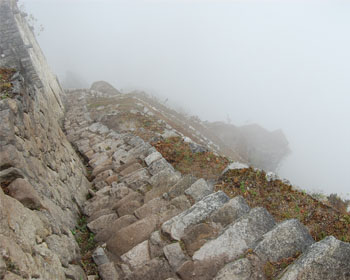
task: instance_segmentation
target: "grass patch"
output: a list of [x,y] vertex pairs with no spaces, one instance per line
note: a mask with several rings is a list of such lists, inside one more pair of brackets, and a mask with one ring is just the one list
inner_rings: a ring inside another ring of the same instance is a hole
[[2,100],[8,98],[12,98],[13,96],[12,89],[13,85],[11,81],[11,77],[13,76],[16,71],[15,69],[7,68],[0,68],[0,100]]
[[350,242],[350,215],[342,212],[335,208],[320,202],[304,192],[300,192],[292,189],[292,186],[286,184],[279,180],[268,182],[265,177],[265,172],[261,171],[256,171],[251,168],[228,171],[219,181],[216,186],[216,190],[223,190],[230,198],[239,195],[243,196],[251,207],[265,207],[274,217],[277,222],[289,219],[296,218],[306,225],[314,239],[318,242],[327,236],[332,235],[341,240],[346,242]]
[[81,263],[87,275],[98,275],[97,267],[92,258],[92,254],[94,249],[96,248],[96,244],[94,240],[94,235],[87,227],[87,220],[86,216],[81,216],[76,227],[72,232],[80,248],[81,252],[82,260],[81,258]]
[[190,148],[188,143],[183,142],[183,140],[179,137],[172,137],[174,138],[169,138],[163,141],[159,141],[152,144],[163,156],[166,160],[174,166],[174,168],[184,174],[191,174],[199,178],[212,179],[217,179],[228,164],[229,162],[226,158],[219,156],[214,155],[212,152],[193,153]]

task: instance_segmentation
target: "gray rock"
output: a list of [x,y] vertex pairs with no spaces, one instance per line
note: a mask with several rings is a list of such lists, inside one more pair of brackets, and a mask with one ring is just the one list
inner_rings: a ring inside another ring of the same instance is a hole
[[92,257],[94,261],[98,266],[109,262],[109,260],[106,254],[104,249],[101,247],[99,247],[93,252]]
[[64,267],[68,267],[69,263],[80,258],[78,245],[76,244],[75,240],[71,239],[65,235],[59,236],[55,234],[48,236],[45,241],[47,244],[48,248],[58,256],[61,262]]
[[308,247],[314,243],[314,241],[312,237],[308,231],[305,226],[295,219],[287,220],[281,223],[276,226],[270,231],[263,235],[262,241],[258,244],[254,251],[261,258],[268,261],[272,262],[276,262],[284,258],[292,257],[299,252],[304,252]]
[[187,228],[203,221],[211,214],[216,210],[224,205],[229,199],[226,194],[220,191],[212,194],[206,197],[202,200],[193,205],[191,208],[176,216],[166,222],[162,226],[162,231],[170,235],[174,240],[180,240],[184,233]]
[[167,194],[167,198],[170,199],[174,198],[183,194],[184,194],[185,190],[189,188],[194,182],[195,184],[196,179],[194,176],[190,175],[187,175],[184,177],[177,183],[172,187],[171,188]]
[[113,157],[114,162],[117,162],[115,163],[120,164],[125,161],[125,159],[129,156],[128,152],[123,149],[119,149],[113,154],[112,158]]
[[164,211],[168,203],[168,202],[163,199],[158,197],[148,202],[141,207],[136,210],[134,214],[138,219],[142,219],[149,215],[161,213],[163,211]]
[[87,224],[87,226],[89,229],[91,231],[96,234],[97,233],[100,231],[102,231],[107,228],[108,228],[111,223],[117,219],[118,219],[118,215],[115,213],[111,214],[109,214],[101,216],[98,218]]
[[330,236],[310,246],[308,250],[301,255],[296,261],[287,268],[279,279],[284,280],[338,280],[343,279],[345,280],[350,279],[350,244],[338,240],[332,236]]
[[103,264],[99,266],[98,265],[98,270],[99,274],[102,279],[103,280],[117,280],[119,279],[119,275],[115,268],[113,261],[108,263]]
[[236,222],[227,227],[223,233],[218,238],[209,241],[205,244],[197,251],[193,254],[193,259],[201,261],[217,257],[225,257],[229,260],[232,260],[240,255],[250,248],[254,248],[254,247],[261,236],[273,228],[275,224],[273,217],[268,213],[266,209],[258,207],[253,209],[246,215],[237,220]]
[[63,271],[65,271],[65,275],[67,279],[76,280],[83,280],[87,279],[84,270],[78,265],[71,265],[71,264]]
[[173,273],[167,261],[164,259],[159,258],[155,258],[146,263],[138,269],[133,272],[132,274],[127,276],[126,279],[129,280],[145,280],[166,279],[171,277],[175,277],[174,271]]
[[156,257],[160,257],[163,253],[163,247],[167,245],[167,243],[161,236],[159,231],[156,231],[151,234],[149,241],[150,256],[151,258],[152,259]]
[[189,142],[189,146],[193,154],[194,153],[203,153],[208,151],[209,150],[205,147],[194,142]]
[[180,246],[179,242],[178,242],[167,245],[163,249],[164,254],[173,270],[176,271],[187,259]]
[[123,178],[123,182],[130,186],[133,185],[132,188],[134,189],[136,188],[137,190],[137,187],[135,187],[135,183],[138,186],[141,182],[145,182],[148,181],[149,177],[149,175],[148,171],[144,168],[136,171]]
[[192,197],[195,201],[196,202],[200,201],[202,198],[212,193],[213,191],[213,185],[209,184],[203,179],[199,179],[186,190],[185,193],[186,194]]
[[41,200],[37,192],[29,182],[23,179],[19,178],[15,180],[8,186],[8,191],[10,196],[16,199],[21,202],[24,206],[29,208],[30,209],[39,209],[43,207]]
[[175,137],[179,137],[180,135],[176,132],[172,130],[168,130],[166,129],[164,133],[160,136],[162,136],[162,138],[166,139]]
[[172,165],[167,162],[164,158],[158,160],[153,162],[148,168],[148,171],[153,175],[157,174],[158,173],[163,170],[167,169],[175,171],[172,166]]
[[248,259],[244,258],[228,264],[220,270],[216,276],[213,280],[252,280],[251,275],[252,277],[252,270],[254,269]]
[[146,157],[145,160],[144,160],[148,167],[149,166],[153,163],[153,162],[158,160],[162,158],[162,155],[157,151],[155,152],[154,152]]
[[232,170],[236,170],[249,168],[249,166],[243,163],[238,162],[234,162],[230,164],[223,170],[222,175],[226,173],[227,171]]
[[211,217],[210,220],[216,224],[218,224],[222,227],[224,227],[246,214],[250,211],[250,208],[244,199],[240,196],[237,196],[233,198],[222,207],[216,211],[215,212]]
[[147,217],[121,229],[117,232],[115,232],[107,242],[107,249],[111,252],[119,256],[124,254],[134,247],[138,244],[148,239],[155,230],[158,224],[158,220],[157,216],[153,215]]
[[142,265],[150,260],[149,247],[149,242],[150,241],[146,240],[145,241],[137,245],[129,251],[128,252],[121,256],[121,258],[123,262],[128,264],[131,268],[131,269],[135,269],[137,267]]

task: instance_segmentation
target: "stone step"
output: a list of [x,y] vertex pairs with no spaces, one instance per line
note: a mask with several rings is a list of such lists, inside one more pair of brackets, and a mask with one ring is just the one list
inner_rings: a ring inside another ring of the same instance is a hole
[[275,226],[275,222],[273,218],[266,209],[260,207],[252,209],[248,214],[243,216],[227,227],[219,237],[206,243],[197,251],[193,254],[193,260],[204,261],[213,258],[225,258],[225,260],[233,260],[243,254],[246,250],[254,248],[257,242],[265,233],[269,231]]
[[194,225],[204,221],[207,218],[216,210],[223,206],[229,199],[224,193],[220,191],[207,196],[200,201],[195,204],[189,209],[178,215],[166,222],[162,226],[162,231],[167,234],[173,239],[179,241],[184,235],[187,228]]
[[296,279],[301,280],[323,280],[350,279],[350,244],[338,240],[332,236],[330,236],[312,245],[292,264],[280,275],[279,279],[284,280],[292,280]]

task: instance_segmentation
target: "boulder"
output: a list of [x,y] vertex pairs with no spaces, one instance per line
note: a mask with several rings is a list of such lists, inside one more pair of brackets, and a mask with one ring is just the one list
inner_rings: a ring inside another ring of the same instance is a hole
[[279,278],[281,280],[292,280],[296,279],[301,280],[331,280],[350,279],[350,244],[338,240],[332,236],[330,236],[312,245],[292,264],[285,270]]
[[191,208],[176,216],[166,222],[162,226],[162,231],[170,235],[174,240],[180,240],[184,236],[185,230],[191,226],[199,223],[203,221],[208,217],[216,210],[223,206],[229,199],[226,194],[220,191],[207,196],[202,200],[193,205]]
[[163,249],[164,254],[173,270],[176,271],[187,259],[179,243],[180,242],[178,242],[167,245]]
[[208,184],[204,179],[199,179],[186,190],[185,193],[186,194],[192,197],[195,201],[196,202],[200,201],[202,198],[212,193],[213,191],[213,185]]
[[248,249],[254,248],[257,242],[261,236],[273,228],[275,224],[273,217],[268,213],[266,209],[258,207],[253,209],[246,215],[237,220],[236,222],[227,227],[223,233],[217,238],[206,243],[197,251],[193,254],[193,259],[201,261],[219,257],[225,257],[228,261],[236,258],[242,254]]
[[213,213],[213,214],[210,218],[211,221],[216,224],[223,228],[225,227],[242,216],[246,214],[250,211],[250,208],[244,199],[240,196],[237,196],[233,198],[222,207]]
[[257,246],[254,251],[259,257],[265,260],[272,262],[276,262],[282,259],[292,257],[296,254],[300,252],[304,252],[308,247],[314,243],[314,241],[312,237],[308,231],[305,226],[295,219],[287,220],[277,225],[270,231],[263,235],[262,240]]
[[149,246],[149,242],[150,241],[146,240],[145,241],[137,245],[129,251],[123,255],[121,257],[122,261],[130,266],[132,270],[140,266],[149,261],[150,261]]

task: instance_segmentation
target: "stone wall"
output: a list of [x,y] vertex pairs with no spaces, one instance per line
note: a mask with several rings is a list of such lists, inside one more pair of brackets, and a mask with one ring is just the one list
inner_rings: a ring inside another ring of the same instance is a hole
[[85,168],[64,134],[58,122],[64,114],[61,98],[64,94],[56,78],[50,70],[43,54],[30,28],[26,22],[24,15],[20,13],[14,0],[0,0],[0,67],[10,67],[18,70],[12,80],[14,97],[0,100],[0,270],[0,279],[85,279],[84,271],[78,266],[80,254],[78,246],[71,232],[75,226],[88,191],[89,183],[85,176]]

